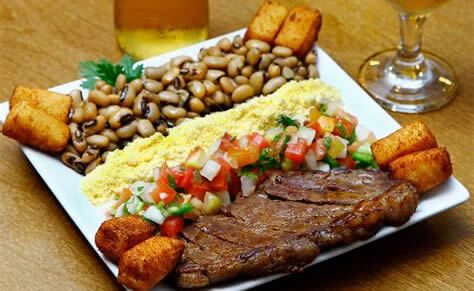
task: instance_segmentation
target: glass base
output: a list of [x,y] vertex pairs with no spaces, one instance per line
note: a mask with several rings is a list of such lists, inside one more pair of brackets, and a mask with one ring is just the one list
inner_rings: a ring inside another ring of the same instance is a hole
[[358,81],[381,106],[391,111],[407,113],[418,113],[432,111],[440,108],[452,101],[455,96],[457,85],[454,71],[449,64],[439,57],[430,53],[424,52],[420,59],[413,61],[418,64],[413,67],[412,62],[407,62],[399,61],[394,65],[394,58],[397,54],[397,50],[393,49],[380,52],[368,58],[361,67],[359,72]]

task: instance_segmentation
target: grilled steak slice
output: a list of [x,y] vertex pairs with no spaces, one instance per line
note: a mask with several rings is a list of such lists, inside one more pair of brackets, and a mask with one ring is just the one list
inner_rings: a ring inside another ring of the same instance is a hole
[[319,253],[319,249],[316,244],[306,237],[282,231],[277,231],[261,227],[257,227],[224,215],[217,215],[203,218],[193,225],[186,228],[183,234],[186,246],[182,261],[176,272],[178,276],[177,281],[179,287],[198,287],[232,278],[241,275],[256,276],[280,272],[294,272],[312,261]]
[[177,284],[181,287],[200,287],[230,279],[239,276],[256,276],[278,272],[295,271],[314,260],[320,248],[326,248],[338,244],[366,238],[375,233],[384,223],[397,225],[406,221],[416,209],[418,197],[413,186],[405,182],[390,179],[387,174],[380,171],[364,170],[339,170],[328,173],[320,172],[303,172],[277,173],[262,184],[255,195],[247,198],[240,197],[224,210],[223,214],[202,217],[183,231],[186,248],[181,262],[176,271]]

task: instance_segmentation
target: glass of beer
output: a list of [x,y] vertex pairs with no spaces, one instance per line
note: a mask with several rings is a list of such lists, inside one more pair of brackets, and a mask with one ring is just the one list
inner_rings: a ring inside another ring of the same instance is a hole
[[115,0],[114,4],[115,16],[115,25],[118,43],[125,52],[137,59],[143,59],[201,41],[207,38],[208,32],[208,20],[209,16],[208,7],[208,0]]
[[397,49],[386,50],[373,55],[361,66],[358,79],[360,84],[370,93],[375,100],[385,108],[394,111],[408,113],[417,113],[430,111],[438,109],[450,102],[454,97],[458,86],[454,71],[448,63],[438,56],[421,50],[423,25],[432,10],[449,0],[388,0],[400,13],[400,25],[401,39]]

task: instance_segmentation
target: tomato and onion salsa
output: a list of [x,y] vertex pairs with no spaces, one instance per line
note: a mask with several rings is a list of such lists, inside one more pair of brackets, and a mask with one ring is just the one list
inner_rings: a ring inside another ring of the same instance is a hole
[[302,122],[285,115],[280,115],[278,119],[279,126],[268,130],[264,134],[255,132],[239,137],[232,136],[227,133],[215,142],[207,152],[199,147],[194,148],[182,164],[169,168],[166,163],[160,168],[153,169],[153,181],[139,181],[124,189],[111,211],[112,216],[139,215],[152,222],[161,225],[160,229],[161,235],[176,236],[183,228],[185,219],[193,220],[202,215],[218,213],[222,207],[229,205],[239,192],[244,196],[250,196],[271,171],[278,170],[288,171],[300,169],[329,171],[334,168],[377,168],[369,146],[375,139],[374,134],[361,125],[355,117],[339,108],[323,104],[318,107],[310,107],[308,119]]

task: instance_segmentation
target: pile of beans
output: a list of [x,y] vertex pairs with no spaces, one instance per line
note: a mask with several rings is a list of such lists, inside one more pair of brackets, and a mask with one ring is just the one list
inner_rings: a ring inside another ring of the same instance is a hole
[[73,100],[69,126],[71,133],[71,142],[60,158],[65,164],[82,174],[86,174],[105,161],[109,153],[118,148],[122,148],[129,142],[140,137],[148,137],[158,131],[166,135],[169,128],[179,124],[189,119],[217,111],[225,110],[252,97],[272,93],[288,81],[315,78],[319,76],[316,65],[317,56],[311,51],[303,58],[295,57],[290,47],[274,46],[259,40],[249,40],[245,42],[237,35],[232,41],[223,37],[215,46],[201,49],[197,61],[188,56],[177,56],[162,66],[145,68],[143,76],[128,83],[125,75],[121,74],[117,77],[114,87],[101,80],[96,81],[95,89],[90,92],[87,101],[83,100],[81,90],[74,90],[70,94]]

